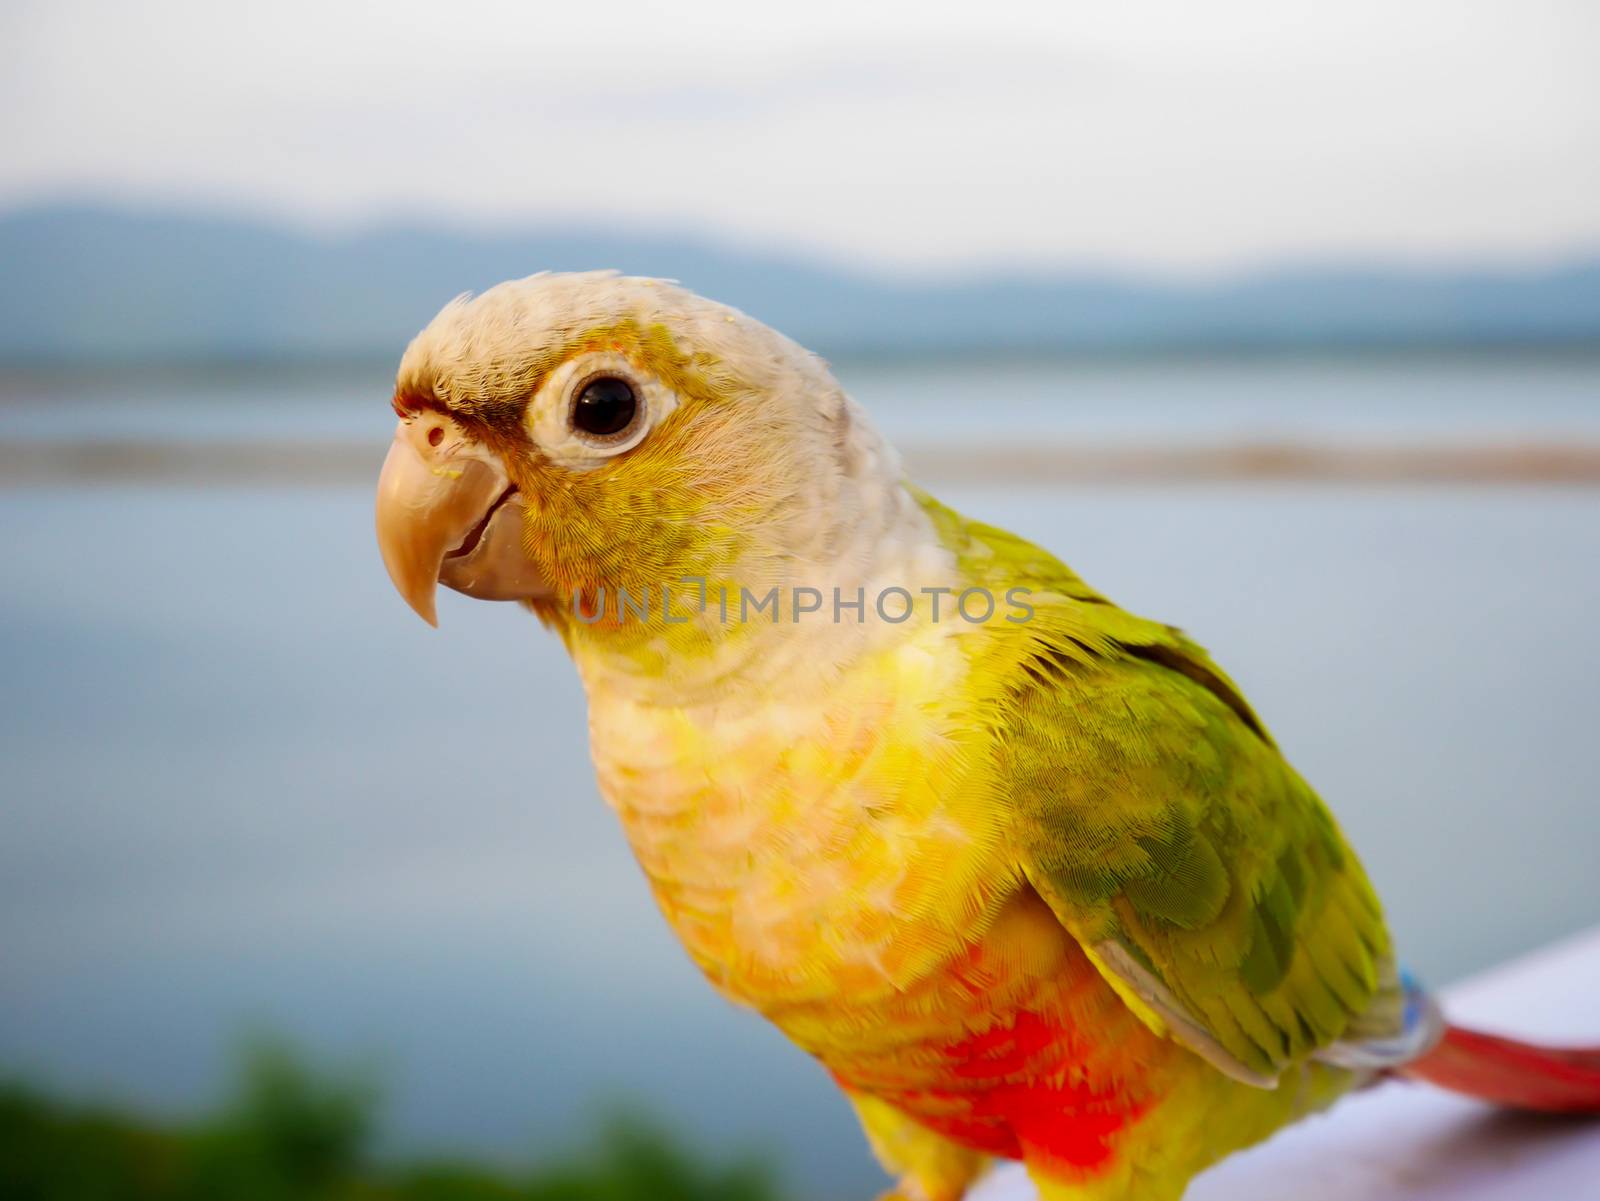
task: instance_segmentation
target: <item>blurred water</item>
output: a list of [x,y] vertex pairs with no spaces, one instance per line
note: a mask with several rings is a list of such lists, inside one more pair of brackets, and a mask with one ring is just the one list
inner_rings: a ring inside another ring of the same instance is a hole
[[[1210,441],[1288,438],[1349,441],[1533,439],[1578,435],[1600,439],[1600,355],[1396,353],[1371,357],[1235,356],[1132,360],[951,359],[920,362],[846,361],[835,365],[841,381],[896,441],[1012,442],[1021,435],[1090,441]],[[385,402],[393,387],[392,364],[233,368],[215,373],[109,373],[71,378],[0,376],[0,407],[8,439],[173,437],[188,440],[359,440],[382,437],[393,423]]]
[[[707,1144],[774,1146],[805,1196],[867,1196],[878,1179],[845,1107],[820,1071],[752,1016],[729,1009],[696,977],[667,932],[589,775],[581,694],[560,649],[519,609],[442,597],[440,632],[425,629],[392,594],[372,544],[368,486],[320,489],[58,488],[0,491],[0,758],[6,766],[0,854],[0,1064],[76,1088],[182,1108],[214,1089],[230,1035],[250,1021],[277,1027],[332,1055],[380,1051],[394,1081],[394,1143],[520,1152],[577,1138],[604,1099],[637,1096]],[[1599,920],[1593,746],[1600,709],[1600,492],[1546,488],[1487,490],[1211,486],[1164,489],[964,489],[946,500],[1047,543],[1121,603],[1189,627],[1242,682],[1291,756],[1334,805],[1384,892],[1407,959],[1440,982]],[[292,437],[302,402],[286,398],[274,415],[212,417]],[[899,391],[892,421],[910,428],[923,385],[911,377],[859,387]],[[144,434],[170,420],[154,402],[121,411]],[[388,436],[381,393],[352,433]],[[1106,429],[1165,424],[1143,413],[1101,412]],[[946,401],[928,403],[941,420],[995,419]],[[1215,430],[1231,410],[1219,399],[1196,404]],[[1485,407],[1515,416],[1515,396]],[[160,402],[212,413],[197,399]]]

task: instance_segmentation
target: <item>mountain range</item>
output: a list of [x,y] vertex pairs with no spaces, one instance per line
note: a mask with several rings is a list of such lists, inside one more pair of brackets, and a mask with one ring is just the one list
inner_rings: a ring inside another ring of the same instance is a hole
[[1067,272],[909,281],[693,238],[577,227],[479,233],[417,224],[329,237],[258,219],[82,205],[47,205],[0,214],[0,359],[8,362],[391,356],[450,296],[538,270],[607,267],[670,278],[744,309],[826,354],[954,353],[997,348],[1049,352],[1360,346],[1600,343],[1600,257],[1540,270],[1407,268],[1326,264],[1280,269],[1204,283]]

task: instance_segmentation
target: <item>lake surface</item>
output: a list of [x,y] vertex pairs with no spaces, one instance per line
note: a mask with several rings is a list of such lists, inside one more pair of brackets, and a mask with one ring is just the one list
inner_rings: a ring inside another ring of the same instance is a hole
[[[465,1147],[508,1157],[570,1143],[615,1098],[636,1098],[709,1147],[772,1147],[800,1196],[868,1196],[879,1180],[845,1106],[820,1070],[762,1024],[716,999],[676,948],[594,786],[587,762],[582,694],[559,647],[519,609],[442,596],[440,631],[428,631],[393,595],[371,540],[370,481],[321,488],[137,486],[0,489],[0,760],[0,1065],[64,1088],[180,1110],[213,1095],[235,1034],[256,1025],[283,1031],[334,1060],[377,1055],[391,1084],[390,1146]],[[1184,625],[1217,653],[1340,816],[1385,896],[1406,959],[1440,983],[1600,920],[1595,749],[1600,707],[1600,489],[1538,487],[1488,489],[1214,484],[1164,487],[957,488],[945,500],[1046,543],[1121,604]],[[844,378],[894,431],[953,439],[1061,431],[1106,439],[1204,439],[1287,431],[1302,437],[1591,439],[1600,433],[1600,372],[1592,362],[1480,361],[894,368],[845,364]],[[385,379],[353,376],[180,392],[175,386],[28,385],[4,403],[9,437],[356,438],[388,439]]]
[[[850,360],[834,365],[841,381],[897,442],[1007,443],[1029,437],[1102,443],[1182,443],[1290,439],[1347,442],[1465,442],[1581,436],[1600,440],[1600,353],[1396,353],[1373,356],[1247,356],[1137,360],[935,359],[912,363]],[[0,376],[0,406],[6,439],[178,437],[186,441],[386,439],[394,420],[385,403],[393,388],[393,365],[277,366],[206,371],[146,369],[133,373],[81,372],[71,377],[18,373]]]

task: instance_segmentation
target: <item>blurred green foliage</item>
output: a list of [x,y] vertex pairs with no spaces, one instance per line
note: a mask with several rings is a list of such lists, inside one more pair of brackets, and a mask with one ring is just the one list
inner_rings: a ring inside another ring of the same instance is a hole
[[390,1164],[377,1161],[371,1152],[379,1091],[366,1080],[318,1076],[281,1045],[264,1043],[249,1050],[232,1099],[213,1117],[180,1126],[159,1124],[116,1110],[66,1104],[19,1085],[0,1085],[0,1196],[7,1201],[774,1201],[779,1195],[767,1166],[753,1159],[718,1165],[705,1164],[648,1122],[625,1118],[610,1121],[592,1146],[520,1173],[449,1159]]

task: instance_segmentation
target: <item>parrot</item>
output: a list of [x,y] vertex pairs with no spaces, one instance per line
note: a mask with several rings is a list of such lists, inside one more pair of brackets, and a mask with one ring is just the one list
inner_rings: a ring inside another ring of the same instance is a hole
[[675,937],[718,993],[762,1015],[822,1065],[852,1106],[900,1201],[959,1201],[997,1160],[1021,1160],[1045,1201],[1178,1201],[1197,1172],[1374,1081],[1399,1075],[1524,1110],[1600,1114],[1600,1049],[1550,1049],[1448,1025],[1433,997],[1402,971],[1375,890],[1336,821],[1227,673],[1179,628],[1123,610],[1038,545],[949,509],[908,479],[897,454],[820,358],[752,317],[665,280],[587,271],[539,274],[452,299],[403,351],[392,401],[398,423],[379,478],[375,529],[387,572],[405,602],[436,626],[436,586],[524,606],[563,643],[583,683],[594,774]]

